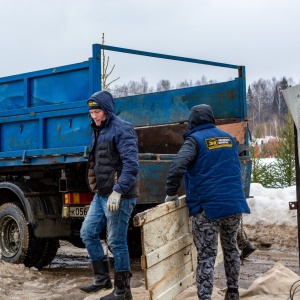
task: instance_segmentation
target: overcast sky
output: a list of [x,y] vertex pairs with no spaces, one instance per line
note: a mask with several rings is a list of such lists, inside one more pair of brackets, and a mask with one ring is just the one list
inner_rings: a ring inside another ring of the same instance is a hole
[[[172,55],[246,66],[247,85],[261,78],[266,79],[286,77],[292,77],[295,83],[299,83],[300,75],[300,40],[299,36],[300,26],[300,1],[292,0],[174,0],[0,0],[0,24],[1,36],[0,77],[84,61],[92,56],[92,44],[101,42],[102,33],[105,33],[105,44],[120,47]],[[143,76],[153,87],[161,79],[169,79],[173,85],[186,79],[195,81],[204,75],[209,79],[214,79],[218,81],[227,80],[238,75],[236,70],[211,67],[179,62],[163,61],[158,59],[134,57],[130,55],[107,52],[111,63],[117,65],[111,79],[121,76],[117,84],[127,83],[131,80],[140,80]]]

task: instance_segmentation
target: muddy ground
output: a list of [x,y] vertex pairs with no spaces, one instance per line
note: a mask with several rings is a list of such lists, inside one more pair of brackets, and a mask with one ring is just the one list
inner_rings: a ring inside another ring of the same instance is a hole
[[[272,268],[276,262],[280,262],[286,267],[299,275],[299,257],[297,235],[298,235],[297,228],[293,227],[279,226],[270,226],[258,227],[244,226],[250,240],[257,250],[247,259],[242,262],[240,277],[240,287],[246,289],[251,285],[253,281]],[[62,241],[62,245],[57,256],[52,264],[50,272],[60,272],[64,273],[67,270],[74,275],[77,274],[91,276],[87,255],[82,255],[83,249],[73,248],[74,254],[68,254],[69,246]],[[144,287],[144,278],[143,271],[140,264],[140,259],[132,259],[131,264],[133,275],[133,288]],[[215,268],[215,286],[219,288],[225,288],[225,277],[223,265],[221,264]],[[80,269],[74,267],[74,263]],[[46,268],[43,272],[47,272]]]
[[[298,240],[298,232],[296,227],[278,226],[264,226],[262,227],[258,225],[253,227],[249,226],[244,226],[246,232],[248,236],[248,238],[257,250],[242,262],[240,276],[240,287],[246,289],[251,285],[253,281],[272,268],[275,263],[279,261],[283,265],[299,275],[299,263]],[[225,286],[223,265],[217,265],[215,272],[215,285],[219,288],[224,288]]]
[[[86,250],[74,247],[65,241],[60,241],[61,246],[56,256],[51,265],[41,270],[29,269],[21,265],[12,265],[0,261],[0,300],[39,300],[43,299],[60,300],[65,300],[69,299],[76,300],[95,300],[100,298],[100,293],[89,295],[80,293],[79,288],[82,284],[87,283],[92,279],[92,274]],[[297,228],[293,227],[289,228],[280,226],[262,227],[257,226],[252,228],[248,226],[245,228],[249,238],[253,244],[257,249],[248,259],[244,260],[241,267],[240,280],[240,287],[246,289],[253,283],[253,281],[272,268],[277,261],[297,274],[299,274],[299,257],[297,237],[298,237]],[[132,288],[135,300],[149,300],[148,294],[145,288],[144,275],[140,263],[140,259],[132,259],[131,264],[133,276],[132,281]],[[223,265],[221,264],[215,268],[215,287],[221,289],[225,287],[225,278]],[[192,299],[197,299],[196,292],[192,292]]]

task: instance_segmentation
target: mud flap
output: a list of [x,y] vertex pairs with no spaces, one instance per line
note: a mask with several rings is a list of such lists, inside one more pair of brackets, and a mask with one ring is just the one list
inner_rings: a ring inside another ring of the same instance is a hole
[[[188,215],[188,209],[186,203],[185,196],[181,196],[179,207],[175,207],[175,201],[164,203],[136,215],[133,220],[135,226],[141,227],[142,253],[141,264],[144,271],[146,289],[149,291],[150,300],[173,299],[184,290],[195,283],[195,273],[197,261],[197,251],[193,242],[191,220]],[[216,265],[224,260],[219,241],[218,254],[216,261]]]

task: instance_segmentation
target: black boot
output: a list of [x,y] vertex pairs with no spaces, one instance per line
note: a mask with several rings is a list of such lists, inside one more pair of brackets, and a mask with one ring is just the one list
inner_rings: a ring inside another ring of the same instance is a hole
[[225,299],[223,300],[239,300],[239,294],[238,289],[228,288],[225,295]]
[[112,288],[112,284],[111,279],[109,273],[109,258],[106,257],[101,260],[98,260],[92,261],[92,267],[95,277],[89,285],[83,286],[79,289],[82,291],[87,293],[91,293],[96,292],[102,289],[108,289]]
[[248,257],[256,250],[253,245],[249,242],[247,246],[243,249],[240,257],[241,259],[242,260]]
[[132,294],[130,288],[130,279],[132,275],[129,271],[127,272],[115,272],[114,286],[114,290],[109,294],[105,296],[100,298],[100,300],[132,300]]

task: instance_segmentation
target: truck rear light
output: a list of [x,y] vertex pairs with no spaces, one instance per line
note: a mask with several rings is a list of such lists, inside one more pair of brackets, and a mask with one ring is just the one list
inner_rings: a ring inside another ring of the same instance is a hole
[[69,194],[64,194],[64,203],[65,205],[69,204]]
[[92,200],[94,195],[91,193],[67,193],[65,194],[64,195],[64,203],[65,205],[80,204],[90,204]]

